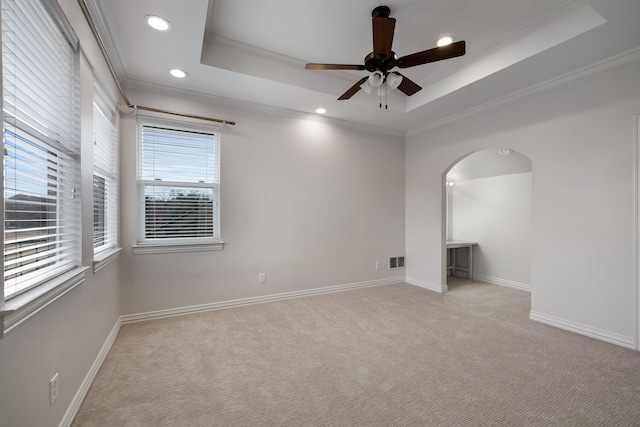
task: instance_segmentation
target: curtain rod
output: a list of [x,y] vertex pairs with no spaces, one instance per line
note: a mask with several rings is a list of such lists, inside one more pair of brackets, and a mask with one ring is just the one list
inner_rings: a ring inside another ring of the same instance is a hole
[[234,126],[236,123],[232,121],[208,117],[176,112],[150,107],[135,105],[130,102],[118,78],[114,67],[111,61],[104,42],[96,27],[85,0],[78,0],[79,5],[92,32],[110,72],[117,86],[121,96],[127,107],[136,110],[142,110],[178,116],[215,122]]

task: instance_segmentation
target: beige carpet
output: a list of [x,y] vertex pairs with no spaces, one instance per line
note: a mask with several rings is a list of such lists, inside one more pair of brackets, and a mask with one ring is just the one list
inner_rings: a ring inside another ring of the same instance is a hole
[[529,321],[530,294],[520,291],[488,284],[463,281],[450,285],[450,292],[442,295],[405,284],[383,286],[124,325],[72,425],[76,426],[499,426],[640,426],[640,353]]

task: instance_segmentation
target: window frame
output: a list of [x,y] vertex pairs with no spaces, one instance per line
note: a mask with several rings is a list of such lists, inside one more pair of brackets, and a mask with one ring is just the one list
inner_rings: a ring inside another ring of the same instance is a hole
[[[57,94],[45,98],[46,91],[33,99],[45,100],[38,103],[25,102],[29,100],[10,83],[5,89],[5,71],[8,77],[17,70],[24,82],[25,76],[36,77],[32,82],[41,82],[43,78],[36,76],[41,67],[28,66],[24,68],[7,70],[3,67],[2,86],[3,126],[3,140],[5,128],[10,132],[28,135],[28,143],[47,154],[41,158],[6,154],[2,166],[3,172],[0,176],[3,186],[3,204],[5,196],[5,167],[18,171],[18,160],[28,168],[37,168],[39,164],[46,166],[42,171],[54,171],[61,174],[59,178],[52,178],[48,172],[46,182],[55,181],[47,195],[56,198],[55,219],[56,235],[71,236],[69,247],[69,262],[61,265],[54,261],[44,264],[41,277],[34,284],[7,295],[4,284],[0,293],[0,337],[9,333],[63,295],[84,281],[87,268],[81,264],[82,240],[82,231],[80,226],[82,211],[78,188],[81,184],[80,179],[80,87],[79,83],[80,73],[79,42],[57,1],[41,0],[37,2],[27,2],[29,9],[23,3],[8,4],[3,1],[3,21],[2,30],[3,48],[2,57],[4,63],[5,58],[4,43],[10,43],[13,37],[25,41],[26,37],[18,37],[10,24],[5,28],[4,13],[10,10],[18,11],[16,21],[32,23],[32,28],[21,27],[31,34],[45,34],[45,26],[52,36],[41,42],[33,42],[39,38],[28,38],[32,44],[27,46],[12,45],[6,54],[9,59],[30,50],[51,52],[51,45],[68,46],[71,50],[60,51],[60,57],[69,59],[67,79],[69,109],[57,110],[48,102],[61,95]],[[40,113],[46,110],[58,114],[66,110],[69,115],[63,120],[62,133],[42,120],[35,123],[32,119],[21,121],[19,117],[31,117],[29,113],[10,112],[11,105]],[[59,228],[64,226],[60,214],[60,208],[65,209],[64,215],[79,219],[73,220],[69,231],[61,232]],[[70,191],[64,203],[60,204],[61,185],[70,186]],[[60,163],[52,153],[63,153],[62,157],[68,157],[66,163]],[[48,74],[59,76],[65,65]],[[53,166],[51,170],[42,160],[46,158]],[[22,105],[12,101],[4,101],[22,98]],[[56,237],[55,246],[59,247],[63,242]],[[2,216],[4,230],[5,210],[3,206]],[[3,243],[3,265],[6,249]],[[25,69],[36,70],[27,75]],[[48,87],[45,82],[39,90]],[[30,94],[36,89],[29,87]],[[63,168],[73,169],[59,172]]]
[[[92,170],[93,220],[92,243],[94,257],[94,271],[97,271],[97,265],[107,259],[111,260],[113,252],[119,251],[118,242],[118,230],[119,226],[118,209],[118,140],[117,127],[114,122],[117,110],[115,103],[100,86],[98,82],[94,82],[93,119],[93,130],[94,140]],[[96,245],[96,224],[95,220],[97,203],[96,196],[96,178],[103,181],[102,207],[101,211],[103,223],[103,233],[101,237],[104,244]],[[103,144],[106,148],[99,153],[99,144]],[[101,132],[100,126],[108,129],[108,133]]]
[[[137,121],[136,161],[137,173],[138,238],[136,243],[132,248],[134,254],[145,254],[208,251],[222,250],[224,246],[220,230],[220,127],[186,121],[170,120],[162,118],[139,115]],[[177,132],[184,132],[190,134],[205,134],[212,137],[213,144],[212,173],[212,182],[196,182],[169,180],[160,182],[143,178],[143,131],[145,127],[165,129]],[[209,237],[147,238],[146,233],[146,213],[145,190],[148,187],[169,187],[203,189],[210,189],[212,194],[212,223],[213,235]]]

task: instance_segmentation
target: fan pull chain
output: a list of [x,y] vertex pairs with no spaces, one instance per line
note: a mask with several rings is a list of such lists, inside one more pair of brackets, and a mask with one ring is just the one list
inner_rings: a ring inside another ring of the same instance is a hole
[[379,107],[381,110],[382,106],[382,97],[383,97],[382,93],[380,89],[383,87],[385,87],[385,93],[384,92],[385,104],[385,109],[388,109],[388,88],[384,86],[386,85],[386,82],[383,82],[378,91],[379,97]]

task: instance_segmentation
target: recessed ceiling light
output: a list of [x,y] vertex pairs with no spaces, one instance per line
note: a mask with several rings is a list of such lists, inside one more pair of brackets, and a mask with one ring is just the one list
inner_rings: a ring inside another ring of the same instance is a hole
[[446,36],[439,38],[436,43],[438,47],[441,47],[446,46],[454,42],[454,40],[455,40],[453,36]]
[[185,78],[188,74],[184,71],[180,69],[174,68],[169,71],[171,75],[177,78]]
[[512,153],[512,150],[507,148],[502,148],[498,150],[499,153],[503,155],[508,155]]
[[317,113],[320,114],[324,114],[328,111],[324,108],[318,108],[314,111]]
[[171,29],[170,22],[165,19],[159,16],[155,15],[146,15],[145,20],[150,27],[159,31],[167,31]]

